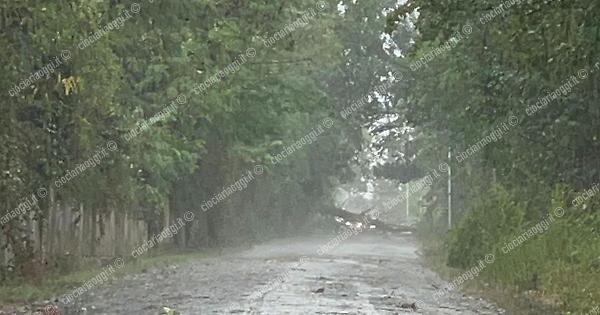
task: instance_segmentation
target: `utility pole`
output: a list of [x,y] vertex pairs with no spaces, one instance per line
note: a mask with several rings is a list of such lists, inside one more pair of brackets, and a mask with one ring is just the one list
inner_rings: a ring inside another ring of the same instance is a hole
[[448,229],[450,230],[452,227],[452,170],[451,166],[452,158],[452,149],[449,145],[448,150]]
[[408,182],[405,186],[406,190],[406,221],[408,224],[409,216],[409,200],[410,196],[409,191],[409,184]]

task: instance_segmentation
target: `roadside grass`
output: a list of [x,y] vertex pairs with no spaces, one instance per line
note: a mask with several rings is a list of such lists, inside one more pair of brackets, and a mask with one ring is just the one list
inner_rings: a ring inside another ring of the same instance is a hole
[[[466,282],[457,290],[471,296],[485,298],[494,303],[507,310],[508,314],[521,315],[541,314],[546,315],[557,314],[555,310],[546,307],[535,298],[524,296],[522,292],[515,286],[502,285],[490,283],[479,277]],[[465,270],[448,266],[447,262],[448,254],[448,250],[444,242],[440,240],[441,236],[435,237],[431,237],[432,234],[425,234],[429,236],[421,235],[420,237],[423,254],[423,259],[426,266],[437,273],[444,280],[450,282],[465,272]]]
[[[467,217],[449,233],[435,232],[424,223],[421,235],[426,264],[449,282],[475,264],[488,253],[495,254],[495,262],[487,265],[475,279],[465,283],[460,289],[473,295],[482,295],[496,302],[514,314],[593,314],[600,305],[600,216],[597,212],[600,207],[600,198],[595,198],[578,207],[568,206],[574,198],[569,191],[559,187],[549,196],[544,196],[548,203],[536,206],[542,209],[564,209],[564,216],[555,216],[551,223],[524,238],[524,234],[546,217],[526,218],[523,203],[514,202],[514,195],[501,190],[489,192],[480,204],[472,209]],[[517,239],[520,243],[509,251],[507,245]]]
[[[35,281],[19,278],[13,279],[0,284],[0,304],[23,303],[48,300],[58,297],[82,285],[103,271],[104,266],[90,266],[65,274],[51,273],[39,281]],[[114,278],[127,274],[133,274],[142,272],[146,269],[182,264],[203,259],[221,254],[221,250],[205,250],[201,252],[187,252],[157,251],[138,259],[134,259],[126,261],[124,266],[116,270],[103,285],[107,284]]]

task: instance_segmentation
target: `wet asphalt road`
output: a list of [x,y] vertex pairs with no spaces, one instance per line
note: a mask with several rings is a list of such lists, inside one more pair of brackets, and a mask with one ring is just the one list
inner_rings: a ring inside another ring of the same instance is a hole
[[408,314],[505,314],[502,310],[483,300],[463,295],[459,292],[450,292],[436,301],[433,295],[436,287],[443,287],[444,283],[436,274],[423,267],[414,238],[406,236],[358,235],[349,238],[330,251],[324,252],[318,249],[330,240],[333,236],[317,236],[306,238],[275,241],[233,254],[205,259],[178,266],[173,265],[152,269],[140,274],[124,276],[88,293],[74,305],[62,309],[62,314],[160,314],[160,309],[165,306],[176,309],[183,314]]

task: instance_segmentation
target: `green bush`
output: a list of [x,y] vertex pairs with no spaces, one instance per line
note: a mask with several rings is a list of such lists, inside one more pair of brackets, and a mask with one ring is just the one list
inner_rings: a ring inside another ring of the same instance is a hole
[[[493,253],[496,258],[494,263],[488,264],[481,274],[482,278],[497,285],[515,288],[521,291],[535,290],[546,302],[559,306],[566,311],[585,314],[600,304],[600,236],[598,232],[600,225],[600,198],[597,196],[577,205],[571,202],[578,196],[564,186],[559,186],[548,197],[549,202],[543,211],[536,209],[527,209],[529,213],[536,211],[550,215],[526,223],[525,216],[525,208],[521,206],[526,201],[520,202],[504,188],[497,187],[478,200],[462,222],[451,233],[451,237],[448,243],[448,266],[466,269],[475,265],[488,254]],[[524,241],[508,251],[506,245],[531,229],[545,219],[545,228],[527,236]],[[557,216],[556,208],[564,208],[564,216]]]
[[509,192],[501,187],[495,187],[486,194],[480,197],[480,200],[476,201],[474,206],[464,219],[451,233],[448,245],[449,249],[449,253],[448,262],[449,266],[459,268],[469,268],[475,265],[488,254],[495,252],[499,245],[499,241],[518,230],[522,227],[525,210],[521,205],[513,201]]

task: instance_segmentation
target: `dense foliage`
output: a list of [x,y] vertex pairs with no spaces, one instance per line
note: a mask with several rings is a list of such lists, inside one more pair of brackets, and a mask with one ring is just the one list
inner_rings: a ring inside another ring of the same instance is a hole
[[[2,223],[2,235],[15,258],[10,264],[17,268],[42,254],[31,242],[30,222],[44,224],[49,210],[61,203],[95,210],[100,216],[114,210],[130,213],[148,222],[150,237],[190,209],[197,217],[175,240],[181,246],[223,245],[257,240],[301,228],[312,214],[330,203],[330,190],[339,174],[348,177],[347,163],[360,146],[361,130],[352,128],[336,114],[349,98],[339,98],[354,90],[340,74],[348,70],[344,48],[351,38],[352,16],[342,17],[334,6],[322,1],[213,1],[203,0],[167,1],[56,1],[0,1],[0,57],[3,74],[0,80],[1,110],[0,184],[1,216],[9,215],[27,199],[38,198],[31,208]],[[241,179],[250,170],[257,177],[233,194],[205,212],[204,203]],[[304,138],[282,161],[276,157]],[[328,82],[339,84],[335,89]]]
[[[490,252],[497,256],[496,262],[484,271],[483,276],[494,282],[540,292],[547,297],[556,297],[563,309],[583,313],[600,304],[598,234],[600,223],[597,218],[599,209],[592,189],[600,178],[599,150],[600,144],[600,109],[597,104],[600,88],[600,8],[597,1],[445,1],[413,0],[398,8],[388,17],[388,31],[393,32],[406,21],[413,21],[418,34],[409,56],[396,65],[405,72],[405,88],[395,108],[419,134],[412,142],[420,148],[413,160],[400,163],[403,168],[417,166],[425,172],[445,161],[449,146],[453,152],[455,222],[461,222],[450,232],[448,264],[468,269]],[[446,182],[442,181],[433,186],[425,227],[444,238],[446,226]],[[507,254],[501,250],[506,244],[554,214],[558,207],[563,207],[566,214]],[[572,202],[584,194],[590,197],[581,202]]]

